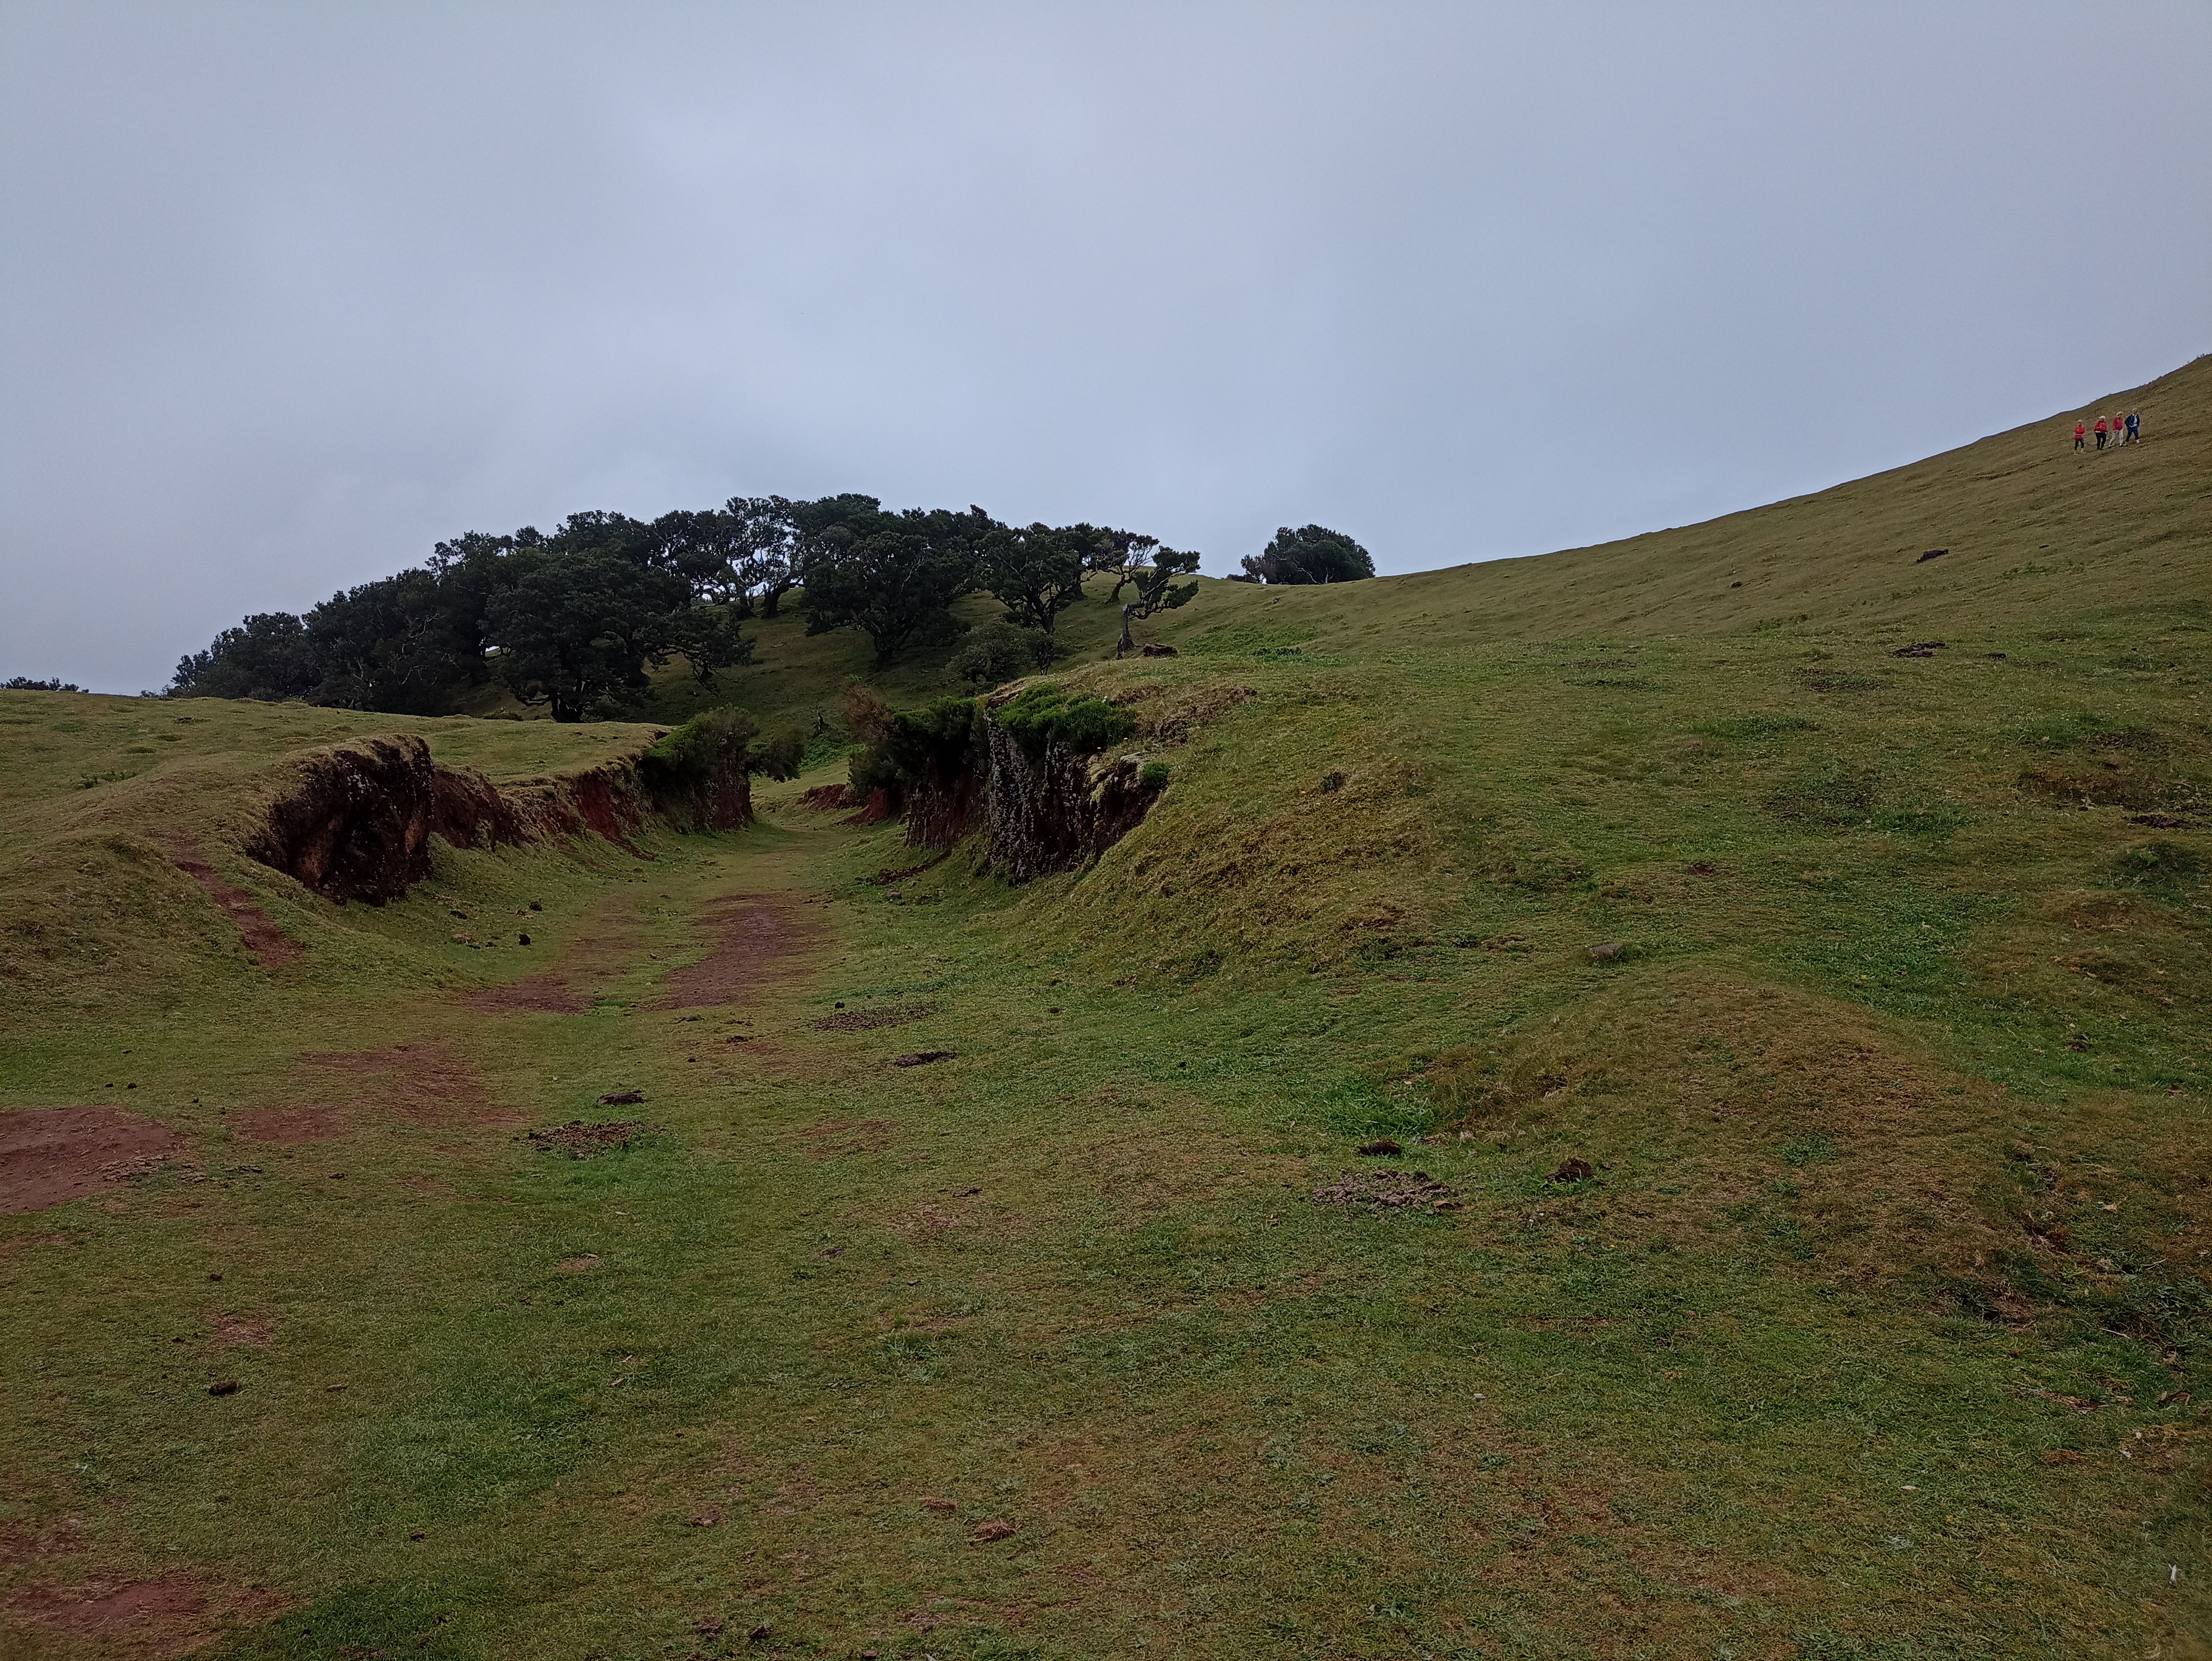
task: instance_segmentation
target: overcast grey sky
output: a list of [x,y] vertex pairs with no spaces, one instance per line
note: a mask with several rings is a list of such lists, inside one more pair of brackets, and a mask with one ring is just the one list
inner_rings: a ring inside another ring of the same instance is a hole
[[1353,533],[1393,572],[1567,546],[1698,519],[1863,474],[2147,379],[2212,346],[2212,8],[2197,0],[2052,4],[1611,5],[240,4],[4,1],[0,17],[0,673],[57,674],[112,691],[161,685],[179,656],[250,611],[302,609],[341,587],[418,563],[438,538],[608,507],[644,515],[743,494],[866,490],[895,506],[981,504],[1003,519],[1111,521],[1200,549],[1218,575],[1282,525],[1319,521]]

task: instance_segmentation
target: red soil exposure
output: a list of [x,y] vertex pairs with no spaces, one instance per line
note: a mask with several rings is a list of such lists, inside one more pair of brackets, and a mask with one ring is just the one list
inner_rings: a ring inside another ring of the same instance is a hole
[[594,771],[576,776],[570,783],[570,794],[585,824],[596,833],[640,860],[652,861],[655,856],[637,848],[631,839],[641,824],[635,797],[632,792],[617,792],[603,772]]
[[514,845],[529,839],[521,814],[485,777],[473,771],[438,767],[433,780],[432,818],[434,831],[456,848],[485,847],[495,849],[503,843]]
[[83,1197],[128,1176],[143,1174],[161,1159],[182,1155],[185,1145],[173,1131],[154,1121],[110,1105],[20,1110],[0,1115],[0,1215],[28,1213]]
[[835,812],[864,806],[867,797],[848,784],[832,783],[812,788],[802,793],[797,799],[797,806],[811,811],[823,812]]
[[648,1007],[662,1010],[714,1007],[738,1001],[743,995],[787,973],[792,960],[803,955],[813,946],[816,926],[787,902],[770,896],[733,895],[717,902],[706,911],[702,920],[719,928],[717,942],[704,959],[672,972],[662,983],[662,995]]
[[880,788],[870,791],[860,811],[848,817],[842,823],[854,825],[866,825],[880,822],[891,817],[893,810],[887,793]]
[[397,1044],[379,1050],[307,1054],[299,1057],[302,1067],[369,1081],[360,1089],[363,1105],[387,1107],[416,1123],[428,1127],[520,1123],[520,1116],[494,1105],[481,1075],[469,1061],[435,1043]]
[[811,1024],[817,1029],[827,1031],[864,1031],[903,1024],[920,1019],[934,1012],[936,1005],[922,1003],[900,1007],[896,1007],[874,1010],[840,1012],[817,1019]]
[[9,1595],[5,1606],[13,1623],[66,1638],[95,1640],[97,1653],[158,1658],[179,1656],[204,1646],[229,1621],[267,1618],[283,1607],[283,1601],[268,1591],[200,1585],[186,1575],[173,1573],[152,1579],[131,1583],[94,1582],[73,1587],[32,1587]]
[[270,1105],[228,1116],[227,1123],[235,1132],[252,1141],[274,1143],[305,1143],[332,1139],[347,1134],[352,1129],[349,1112],[341,1106],[320,1104]]
[[196,846],[181,839],[173,846],[172,860],[178,868],[191,878],[236,925],[246,947],[264,967],[291,963],[304,955],[303,949],[268,917],[251,894],[227,882],[208,864]]

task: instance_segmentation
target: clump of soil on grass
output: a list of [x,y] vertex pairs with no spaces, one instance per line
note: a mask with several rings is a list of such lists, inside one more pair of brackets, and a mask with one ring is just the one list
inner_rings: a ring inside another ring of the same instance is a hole
[[648,1134],[653,1129],[639,1120],[591,1123],[579,1120],[556,1126],[532,1130],[522,1138],[542,1152],[565,1153],[570,1159],[582,1159],[617,1148],[627,1148],[632,1141]]
[[1314,1190],[1313,1197],[1318,1203],[1378,1209],[1420,1208],[1442,1211],[1458,1208],[1462,1197],[1459,1190],[1423,1171],[1409,1172],[1388,1169],[1343,1171],[1334,1180]]
[[868,1011],[845,1011],[818,1019],[811,1024],[819,1030],[848,1031],[887,1027],[918,1020],[934,1012],[936,1005],[921,1003],[902,1007]]
[[237,927],[245,946],[261,966],[274,967],[299,959],[305,952],[262,910],[252,895],[223,879],[203,857],[198,846],[181,838],[172,847],[172,863],[193,880]]
[[901,1068],[909,1068],[957,1058],[958,1053],[947,1050],[922,1050],[901,1055],[894,1059],[893,1065]]
[[812,944],[816,928],[793,906],[774,896],[736,895],[718,902],[703,914],[702,921],[717,928],[716,942],[705,958],[669,974],[662,983],[661,995],[647,1007],[657,1011],[716,1007],[735,1002],[755,989],[781,977],[790,961],[804,955]]
[[0,1115],[0,1214],[15,1214],[40,1210],[90,1195],[131,1177],[149,1174],[184,1153],[185,1144],[173,1130],[152,1120],[110,1105],[21,1110]]

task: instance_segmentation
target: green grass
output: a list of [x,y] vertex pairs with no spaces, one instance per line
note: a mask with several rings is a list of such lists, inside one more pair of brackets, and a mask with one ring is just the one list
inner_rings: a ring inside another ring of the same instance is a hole
[[[921,873],[896,825],[851,828],[795,800],[843,770],[834,733],[747,832],[530,853],[453,852],[408,900],[340,911],[222,849],[280,752],[380,726],[423,729],[441,753],[514,779],[587,763],[649,732],[0,693],[13,849],[0,878],[12,1014],[0,1085],[11,1109],[118,1099],[179,1129],[197,1160],[0,1226],[0,1421],[8,1425],[5,1598],[173,1574],[199,1587],[209,1656],[1665,1657],[1978,1658],[2206,1655],[2211,1220],[2204,593],[2207,365],[2144,392],[2159,442],[2082,463],[2047,424],[1831,493],[1601,551],[1287,594],[1215,583],[1158,627],[1182,656],[1109,664],[1110,607],[1074,613],[1090,643],[1052,679],[1121,701],[1170,783],[1148,819],[1093,868],[1009,891],[965,848]],[[290,970],[257,970],[158,851],[178,821],[309,949]],[[784,949],[732,1003],[655,1008],[734,893],[774,910]],[[828,709],[860,647],[784,629],[742,685],[769,721]],[[1310,1199],[1339,1171],[1370,1164],[1423,1170],[1462,1190],[1457,1213],[1366,1214]],[[559,961],[592,995],[588,1014],[483,1011],[470,995]],[[519,1132],[575,1117],[645,1119],[629,1149],[580,1162],[538,1152]],[[537,898],[532,948],[454,943],[453,910],[503,919]],[[10,1640],[34,1657],[127,1652],[52,1628],[19,1601]],[[330,1140],[254,1141],[254,1113],[340,1110]],[[952,690],[924,662],[890,684],[901,703]],[[222,1342],[237,1320],[267,1323],[269,1347]],[[1599,1168],[1587,1184],[1547,1180],[1570,1155]],[[905,1024],[817,1023],[894,1007]]]

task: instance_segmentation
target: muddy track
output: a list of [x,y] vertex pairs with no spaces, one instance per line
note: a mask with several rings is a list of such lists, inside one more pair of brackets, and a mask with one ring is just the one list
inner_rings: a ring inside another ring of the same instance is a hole
[[630,970],[643,945],[643,935],[634,918],[623,909],[635,905],[635,900],[626,898],[601,903],[586,919],[583,931],[567,943],[550,966],[507,984],[482,989],[468,995],[463,1002],[469,1009],[487,1013],[538,1013],[587,1014],[608,985]]
[[659,995],[646,1007],[659,1011],[719,1007],[739,1001],[749,993],[791,977],[823,941],[823,926],[790,896],[774,892],[730,895],[710,904],[701,915],[701,923],[714,931],[714,943],[705,957],[665,977]]

